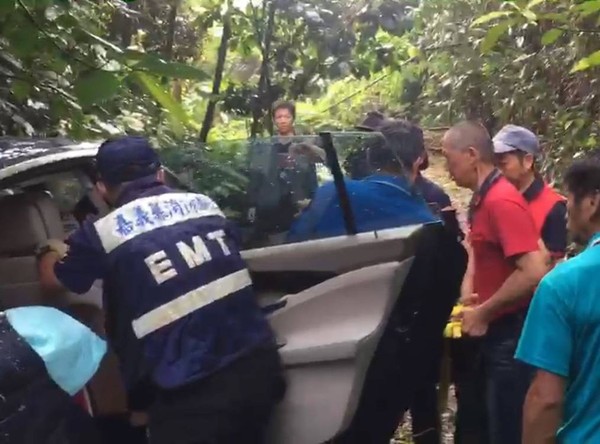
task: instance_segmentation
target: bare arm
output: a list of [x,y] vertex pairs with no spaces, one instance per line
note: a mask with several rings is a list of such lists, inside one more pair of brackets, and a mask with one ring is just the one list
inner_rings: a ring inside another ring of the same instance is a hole
[[311,161],[316,163],[326,161],[326,153],[324,149],[319,147],[312,143],[308,142],[299,142],[301,143],[291,144],[289,152],[291,154],[302,154],[308,157]]
[[543,252],[538,250],[520,255],[516,260],[516,269],[508,278],[490,299],[481,305],[481,309],[488,319],[493,319],[498,313],[531,295],[540,281],[548,271],[549,267],[545,256]]
[[54,270],[54,266],[61,258],[60,254],[53,251],[51,251],[40,257],[38,266],[40,283],[43,290],[50,295],[54,295],[65,290],[65,287],[60,282],[56,276]]
[[466,239],[462,244],[466,251],[468,256],[467,266],[465,272],[461,285],[460,296],[459,302],[465,305],[470,305],[474,302],[474,285],[473,281],[475,272],[475,267],[473,251],[471,245]]
[[565,378],[542,370],[538,370],[531,386],[528,392],[524,406],[523,417],[523,433],[522,442],[525,444],[552,444],[556,442],[556,434],[562,421],[562,411],[565,389]]

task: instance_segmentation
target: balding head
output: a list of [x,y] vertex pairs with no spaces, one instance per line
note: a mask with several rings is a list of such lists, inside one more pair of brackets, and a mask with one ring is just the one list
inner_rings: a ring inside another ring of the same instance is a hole
[[480,123],[473,121],[464,121],[455,125],[448,130],[444,136],[444,143],[447,148],[457,150],[475,149],[479,154],[479,161],[491,164],[494,162],[494,149],[492,139],[486,128]]
[[444,136],[442,143],[442,152],[446,158],[448,171],[456,183],[460,186],[475,191],[483,180],[494,168],[494,153],[492,140],[487,130],[478,122],[466,121],[453,126]]

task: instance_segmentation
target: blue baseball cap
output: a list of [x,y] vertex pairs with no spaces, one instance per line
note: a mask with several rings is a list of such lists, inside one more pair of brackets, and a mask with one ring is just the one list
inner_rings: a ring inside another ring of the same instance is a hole
[[519,150],[537,157],[540,153],[540,147],[538,139],[536,135],[526,128],[514,125],[506,125],[499,131],[493,139],[495,154],[501,154]]
[[110,185],[116,185],[150,176],[156,173],[161,168],[161,164],[158,154],[152,147],[146,138],[137,136],[126,136],[108,140],[101,145],[96,156],[96,166],[99,179]]

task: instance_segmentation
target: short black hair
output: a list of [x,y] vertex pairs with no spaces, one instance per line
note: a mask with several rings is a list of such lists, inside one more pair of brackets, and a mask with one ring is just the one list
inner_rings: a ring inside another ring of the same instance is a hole
[[384,164],[379,166],[391,165],[400,163],[403,168],[411,169],[415,161],[420,157],[425,156],[425,148],[423,132],[420,127],[406,120],[387,120],[378,130],[384,137],[386,141],[386,149],[379,154],[374,160]]
[[576,204],[584,198],[588,196],[600,193],[600,149],[596,149],[588,154],[572,163],[564,175],[564,183],[568,192],[573,194]]
[[296,115],[296,108],[294,103],[290,101],[280,100],[274,103],[272,107],[272,115],[274,118],[276,111],[277,111],[281,109],[285,109],[289,111],[292,116],[292,117],[295,121]]
[[494,163],[495,159],[494,147],[492,139],[489,132],[484,125],[476,121],[468,120],[459,123],[451,127],[444,137],[448,140],[452,148],[462,150],[472,147],[478,151],[482,160],[489,163]]
[[378,111],[370,111],[360,123],[355,126],[354,128],[362,131],[373,132],[377,130],[386,120],[385,115]]

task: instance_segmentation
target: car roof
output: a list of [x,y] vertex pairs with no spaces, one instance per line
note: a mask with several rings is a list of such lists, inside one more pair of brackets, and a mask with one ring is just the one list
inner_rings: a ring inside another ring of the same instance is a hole
[[32,168],[57,162],[68,159],[85,158],[89,158],[95,155],[101,142],[86,142],[82,143],[76,142],[63,138],[34,138],[0,137],[0,180],[22,172]]

